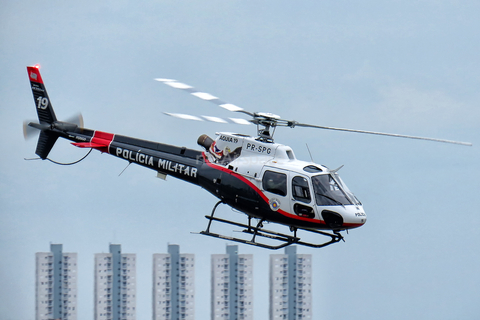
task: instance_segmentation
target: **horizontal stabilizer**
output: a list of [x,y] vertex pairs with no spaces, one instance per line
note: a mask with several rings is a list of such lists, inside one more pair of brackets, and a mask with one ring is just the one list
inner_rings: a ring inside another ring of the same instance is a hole
[[95,143],[89,142],[81,142],[79,143],[72,143],[72,145],[82,148],[95,148],[108,147],[108,144]]

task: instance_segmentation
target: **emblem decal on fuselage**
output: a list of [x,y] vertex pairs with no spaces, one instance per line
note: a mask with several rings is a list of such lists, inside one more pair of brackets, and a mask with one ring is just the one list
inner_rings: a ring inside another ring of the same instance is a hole
[[280,208],[280,201],[278,199],[274,198],[273,198],[269,200],[269,203],[271,210],[276,211]]

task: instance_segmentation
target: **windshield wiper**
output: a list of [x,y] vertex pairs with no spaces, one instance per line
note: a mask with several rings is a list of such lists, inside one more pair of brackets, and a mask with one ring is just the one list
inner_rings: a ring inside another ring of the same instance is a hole
[[345,207],[343,203],[331,197],[324,194],[318,193],[316,193],[314,194],[319,195],[324,197],[340,205],[345,208]]

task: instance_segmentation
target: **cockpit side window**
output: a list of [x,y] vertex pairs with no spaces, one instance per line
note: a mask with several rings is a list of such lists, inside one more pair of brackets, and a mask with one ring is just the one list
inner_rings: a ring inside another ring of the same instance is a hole
[[277,194],[282,196],[286,196],[287,192],[287,178],[286,174],[270,171],[265,171],[262,182],[263,188],[266,191]]
[[299,176],[297,176],[292,179],[292,191],[294,199],[305,203],[309,203],[311,202],[310,189],[308,184],[308,180],[306,178]]

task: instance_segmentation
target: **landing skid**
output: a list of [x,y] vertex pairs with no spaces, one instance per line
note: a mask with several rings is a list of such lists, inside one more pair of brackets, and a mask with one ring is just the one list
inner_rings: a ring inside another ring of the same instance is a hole
[[[343,236],[339,232],[329,233],[316,230],[305,229],[296,227],[290,227],[290,229],[293,233],[293,235],[285,234],[270,230],[263,229],[263,225],[264,219],[260,220],[255,226],[252,226],[251,221],[251,216],[248,217],[248,224],[244,224],[220,218],[214,217],[215,210],[222,201],[219,201],[214,207],[210,216],[205,216],[209,221],[206,231],[199,232],[200,234],[223,239],[260,247],[276,250],[293,244],[316,248],[321,248],[340,241],[343,240]],[[249,240],[227,236],[215,233],[209,231],[213,221],[232,225],[244,228],[241,232],[253,235],[251,239]],[[301,238],[297,237],[297,230],[301,230],[329,237],[332,239],[331,240],[323,243],[318,244],[301,241]],[[265,243],[256,241],[256,237],[262,237],[282,242],[280,245],[272,245]]]

